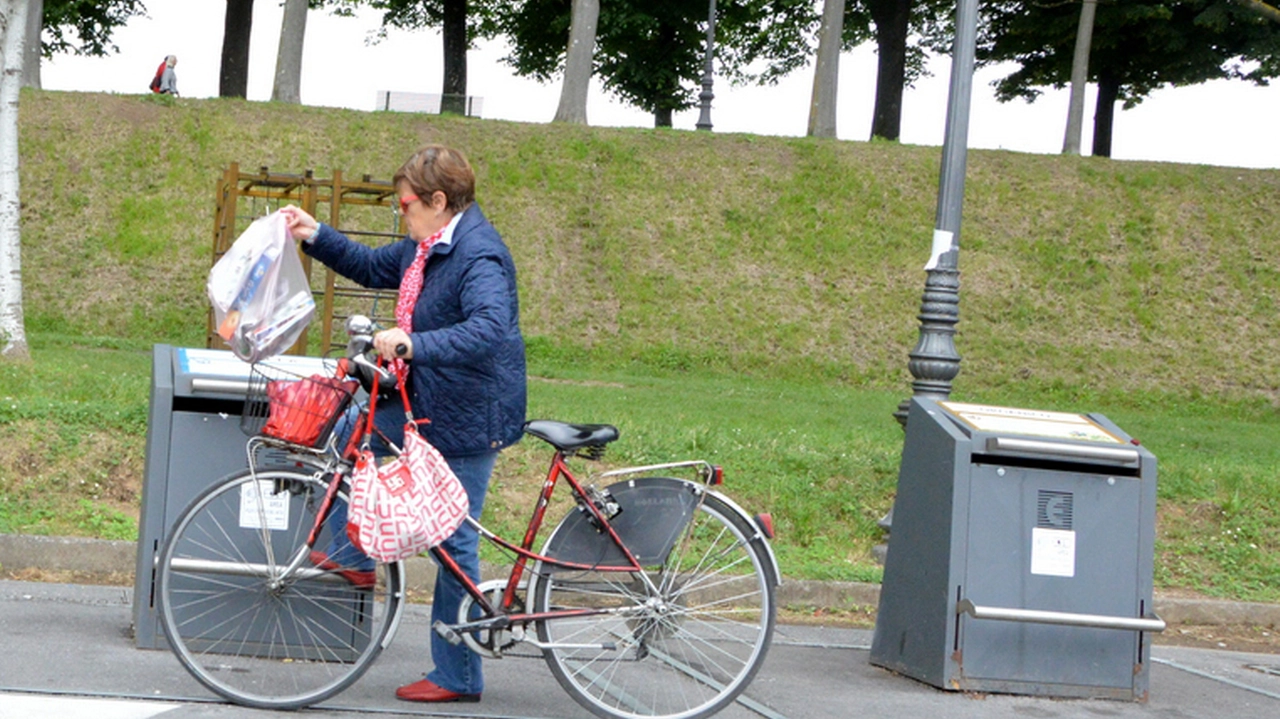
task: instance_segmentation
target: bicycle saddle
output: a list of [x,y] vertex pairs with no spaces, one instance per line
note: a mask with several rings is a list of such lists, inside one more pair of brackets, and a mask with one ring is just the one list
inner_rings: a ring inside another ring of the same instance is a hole
[[602,447],[619,438],[619,430],[612,425],[602,424],[572,424],[551,420],[533,420],[525,423],[524,431],[549,443],[559,450],[571,452],[587,447]]

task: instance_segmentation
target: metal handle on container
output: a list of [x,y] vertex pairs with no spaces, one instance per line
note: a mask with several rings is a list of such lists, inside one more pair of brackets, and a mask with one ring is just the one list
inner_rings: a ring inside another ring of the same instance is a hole
[[1137,618],[998,607],[981,606],[973,604],[971,600],[963,599],[957,603],[956,614],[967,614],[975,619],[1063,625],[1150,632],[1163,632],[1166,627],[1165,621],[1156,616],[1149,618]]
[[1099,460],[1128,463],[1138,463],[1140,456],[1136,449],[1126,447],[1115,447],[1096,445],[1072,444],[1008,437],[988,437],[987,442],[987,451],[1012,451],[1054,455],[1074,458]]
[[240,379],[229,379],[201,378],[197,377],[191,379],[192,391],[196,392],[220,394],[229,394],[243,396],[248,393],[249,385],[248,380]]

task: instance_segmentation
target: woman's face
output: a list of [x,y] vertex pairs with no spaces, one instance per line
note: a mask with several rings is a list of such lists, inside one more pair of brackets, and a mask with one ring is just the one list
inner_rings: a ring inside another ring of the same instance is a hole
[[446,195],[440,191],[435,191],[428,197],[421,197],[413,192],[407,183],[402,183],[397,186],[399,207],[410,237],[419,243],[447,226],[454,214],[448,209]]

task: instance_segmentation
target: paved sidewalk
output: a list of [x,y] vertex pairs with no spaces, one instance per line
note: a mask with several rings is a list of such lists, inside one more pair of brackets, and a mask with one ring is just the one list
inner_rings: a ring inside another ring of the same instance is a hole
[[[1132,717],[1272,719],[1280,715],[1280,656],[1160,646],[1154,648],[1148,703],[946,692],[868,664],[870,631],[816,627],[780,626],[764,668],[745,694],[752,704],[731,706],[718,716],[728,719],[827,719],[909,717],[990,719]],[[223,704],[190,678],[168,651],[137,650],[131,637],[132,591],[118,587],[0,581],[0,719],[130,719],[257,718],[282,715]],[[357,684],[327,704],[307,711],[304,715],[343,719],[370,716],[454,716],[586,719],[590,716],[563,692],[539,658],[510,658],[486,662],[488,688],[481,704],[431,706],[401,703],[393,698],[394,687],[418,678],[427,665],[428,608],[411,605],[394,643]]]

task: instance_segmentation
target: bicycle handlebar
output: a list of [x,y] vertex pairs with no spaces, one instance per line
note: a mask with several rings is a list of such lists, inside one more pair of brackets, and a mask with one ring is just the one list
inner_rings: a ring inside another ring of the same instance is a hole
[[373,336],[378,326],[368,317],[361,315],[352,315],[347,319],[346,329],[350,337],[347,344],[347,356],[352,363],[363,370],[361,380],[367,391],[371,391],[375,383],[380,391],[394,390],[396,386],[396,379],[394,374],[385,368],[379,366],[369,358],[373,350]]

